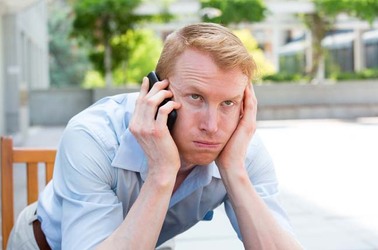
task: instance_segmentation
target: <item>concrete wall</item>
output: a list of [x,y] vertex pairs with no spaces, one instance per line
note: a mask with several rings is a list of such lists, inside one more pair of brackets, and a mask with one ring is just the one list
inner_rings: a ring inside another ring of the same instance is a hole
[[65,125],[70,118],[93,103],[93,91],[81,89],[48,89],[46,90],[37,90],[31,91],[29,102],[30,125],[46,125],[50,126],[61,125]]
[[[315,85],[299,85],[291,84],[261,85],[255,86],[255,91],[259,102],[258,115],[258,120],[295,119],[314,119],[327,118],[350,119],[361,117],[367,117],[378,116],[378,81],[366,81],[362,82],[354,82],[333,84]],[[105,96],[121,93],[137,91],[137,88],[131,89],[120,88],[108,90],[106,89],[88,90],[78,89],[32,90],[30,94],[30,111],[31,125],[65,125],[72,116],[89,106],[96,101]]]
[[265,120],[278,119],[305,119],[334,118],[347,119],[366,116],[378,116],[378,79],[373,81],[353,82],[349,82],[334,84],[308,85],[297,85],[293,84],[257,86],[256,93],[259,103],[259,119]]

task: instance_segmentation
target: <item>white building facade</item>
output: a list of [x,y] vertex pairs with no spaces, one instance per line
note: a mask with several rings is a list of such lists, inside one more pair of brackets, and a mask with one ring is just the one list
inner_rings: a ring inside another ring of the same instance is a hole
[[47,20],[47,4],[45,0],[0,0],[0,102],[0,134],[25,134],[29,125],[28,104],[28,94],[31,89],[49,88],[48,65],[48,43]]

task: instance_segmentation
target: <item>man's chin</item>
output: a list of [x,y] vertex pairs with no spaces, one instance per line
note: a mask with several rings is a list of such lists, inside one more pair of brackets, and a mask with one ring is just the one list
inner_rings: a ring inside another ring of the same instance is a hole
[[201,161],[196,163],[195,165],[204,166],[206,166],[212,163],[214,160],[210,160],[206,161]]
[[181,160],[181,164],[186,166],[203,165],[208,165],[212,163],[219,156],[220,152],[213,151],[195,150],[186,150],[188,151],[181,152],[180,155]]
[[195,164],[196,165],[208,165],[212,163],[217,158],[218,154],[215,155],[213,154],[209,155],[203,155],[199,157],[198,156],[195,160],[194,158],[193,161]]

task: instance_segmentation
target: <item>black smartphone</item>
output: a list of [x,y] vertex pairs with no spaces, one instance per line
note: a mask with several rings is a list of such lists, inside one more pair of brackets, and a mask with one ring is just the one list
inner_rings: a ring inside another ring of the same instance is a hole
[[[177,116],[177,112],[178,111],[174,110],[168,114],[167,125],[169,130],[171,131],[176,120]],[[154,84],[158,81],[160,81],[158,76],[157,75],[154,71],[151,71],[147,76],[149,80],[149,90],[151,89]],[[170,99],[165,99],[159,106],[159,107],[167,103]],[[157,115],[157,113],[155,116],[155,120]]]

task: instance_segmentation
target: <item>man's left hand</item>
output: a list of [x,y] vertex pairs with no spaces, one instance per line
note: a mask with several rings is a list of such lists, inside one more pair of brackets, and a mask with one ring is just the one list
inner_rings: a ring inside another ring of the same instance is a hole
[[231,168],[236,169],[234,168],[244,167],[244,162],[246,155],[247,149],[250,141],[255,132],[256,128],[257,101],[253,88],[252,84],[248,84],[246,87],[244,92],[243,105],[239,122],[235,130],[220,154],[215,161],[220,171],[224,170],[228,170]]

